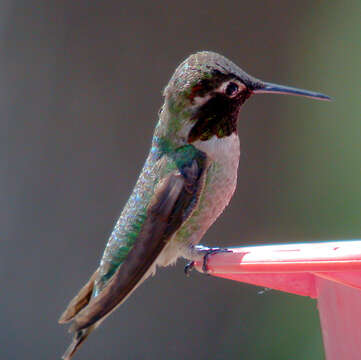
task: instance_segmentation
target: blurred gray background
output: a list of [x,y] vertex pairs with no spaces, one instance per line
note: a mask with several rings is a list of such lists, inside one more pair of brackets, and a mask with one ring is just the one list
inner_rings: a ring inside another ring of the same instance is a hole
[[[60,357],[71,340],[64,327],[57,324],[58,316],[96,267],[111,229],[128,197],[147,154],[161,101],[161,92],[175,68],[190,53],[200,50],[212,50],[224,54],[250,73],[265,80],[326,92],[337,100],[332,104],[285,96],[254,96],[241,110],[239,129],[243,150],[239,172],[238,188],[230,206],[202,240],[207,245],[235,245],[360,238],[361,191],[359,86],[360,82],[360,2],[270,1],[187,1],[174,2],[72,1],[35,1],[5,0],[0,3],[0,186],[0,285],[0,359],[55,359]],[[146,283],[92,335],[75,358],[83,359],[323,359],[322,340],[315,301],[274,291],[259,294],[260,288],[192,273],[190,280],[183,275],[184,262],[180,261],[175,267],[164,269]]]

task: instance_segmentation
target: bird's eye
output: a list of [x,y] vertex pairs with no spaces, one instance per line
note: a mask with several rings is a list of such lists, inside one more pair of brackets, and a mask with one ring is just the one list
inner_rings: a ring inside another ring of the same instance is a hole
[[237,94],[239,89],[239,87],[236,83],[232,82],[230,82],[227,86],[225,90],[225,93],[226,95],[231,97]]

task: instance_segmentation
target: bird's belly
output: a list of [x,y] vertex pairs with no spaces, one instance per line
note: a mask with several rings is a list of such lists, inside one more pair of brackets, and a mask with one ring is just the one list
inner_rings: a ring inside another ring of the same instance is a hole
[[231,199],[236,188],[237,174],[237,165],[233,164],[234,168],[232,172],[228,171],[225,171],[224,166],[216,162],[211,165],[207,175],[205,187],[199,200],[199,204],[190,217],[176,234],[175,241],[185,242],[188,245],[194,245],[198,243],[208,229],[221,214]]

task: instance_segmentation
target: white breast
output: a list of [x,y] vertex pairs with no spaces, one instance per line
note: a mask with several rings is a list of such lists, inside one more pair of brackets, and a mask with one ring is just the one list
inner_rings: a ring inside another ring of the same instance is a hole
[[193,143],[195,147],[204,152],[213,160],[221,164],[232,172],[234,172],[234,168],[236,165],[235,173],[237,173],[238,164],[240,155],[240,147],[239,138],[236,133],[232,133],[230,136],[221,138],[214,136],[208,141],[201,141],[199,140]]
[[199,211],[195,214],[194,219],[190,219],[190,225],[195,225],[193,229],[193,235],[190,241],[192,244],[198,243],[204,234],[213,223],[220,215],[228,204],[232,197],[236,188],[238,167],[240,155],[240,146],[238,134],[234,133],[232,135],[222,138],[213,137],[207,141],[197,141],[192,144],[206,153],[208,158],[212,161],[208,171],[205,186],[202,192],[198,208]]

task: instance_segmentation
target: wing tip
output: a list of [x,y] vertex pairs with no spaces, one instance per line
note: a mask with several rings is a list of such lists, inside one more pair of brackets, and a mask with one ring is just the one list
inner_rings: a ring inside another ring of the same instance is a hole
[[73,319],[84,307],[86,307],[89,302],[92,295],[95,280],[99,271],[97,269],[93,274],[89,280],[78,293],[70,302],[65,310],[61,315],[58,320],[58,324],[63,324],[67,323]]
[[68,323],[71,319],[73,317],[69,316],[69,315],[67,310],[65,310],[59,318],[58,321],[59,324],[64,324]]

